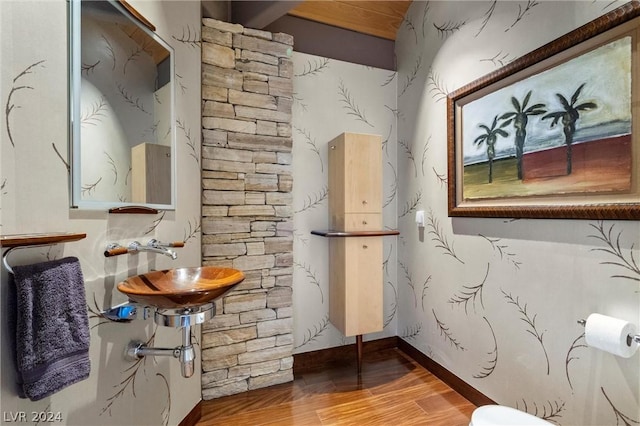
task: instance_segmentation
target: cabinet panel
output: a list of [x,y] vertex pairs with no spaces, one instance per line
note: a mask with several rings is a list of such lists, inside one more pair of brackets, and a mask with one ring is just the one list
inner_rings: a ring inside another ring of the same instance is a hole
[[345,151],[345,213],[364,212],[376,213],[381,211],[382,201],[382,158],[381,137],[372,135],[351,135],[347,140]]
[[346,287],[347,283],[346,279],[347,271],[347,267],[346,246],[344,238],[329,238],[329,318],[331,323],[340,331],[345,335],[346,317],[347,306],[346,303]]
[[335,238],[330,240],[330,321],[346,336],[358,335],[381,331],[383,327],[383,285],[382,254],[383,242],[381,237],[356,237],[352,238]]
[[333,214],[348,213],[380,213],[382,209],[382,154],[381,137],[376,135],[345,133],[329,142],[329,209]]
[[382,214],[376,213],[349,213],[342,215],[337,215],[332,218],[333,224],[332,229],[338,229],[344,231],[374,231],[383,229],[382,218]]

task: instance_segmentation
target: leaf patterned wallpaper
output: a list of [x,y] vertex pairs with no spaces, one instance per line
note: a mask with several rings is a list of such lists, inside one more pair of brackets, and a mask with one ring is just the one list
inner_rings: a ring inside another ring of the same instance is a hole
[[[585,346],[584,328],[576,323],[594,311],[640,324],[640,225],[637,221],[541,220],[454,218],[447,217],[447,173],[446,94],[502,66],[573,29],[621,5],[623,1],[523,1],[413,2],[402,24],[395,47],[398,60],[397,184],[398,226],[401,233],[398,246],[398,333],[403,339],[500,404],[512,406],[561,425],[637,425],[640,421],[640,356],[624,359]],[[416,209],[425,210],[426,226],[421,230],[415,225],[413,213]]]
[[[634,425],[640,423],[640,364],[638,356],[623,359],[585,347],[583,330],[575,321],[595,311],[640,323],[639,222],[447,218],[446,94],[619,5],[622,1],[556,2],[529,1],[414,2],[403,22],[396,45],[399,73],[395,73],[294,52],[294,209],[295,351],[299,353],[351,343],[328,323],[328,249],[326,240],[308,232],[327,227],[327,142],[344,131],[382,134],[384,144],[384,227],[399,228],[402,235],[384,241],[385,331],[365,339],[398,335],[496,401],[533,413],[561,425]],[[142,321],[125,325],[109,323],[98,314],[103,307],[123,301],[114,284],[128,274],[172,266],[196,265],[200,262],[199,191],[178,190],[177,210],[155,216],[109,217],[103,213],[68,210],[66,86],[66,4],[64,0],[35,2],[5,1],[0,3],[2,53],[0,91],[5,110],[0,143],[0,233],[59,231],[87,232],[86,240],[52,248],[35,248],[12,256],[13,262],[79,256],[86,281],[90,316],[92,377],[43,401],[32,403],[13,396],[13,376],[7,342],[6,286],[2,286],[2,411],[60,411],[66,424],[177,424],[200,398],[200,378],[182,379],[175,360],[161,359],[125,363],[121,354],[129,340],[138,339],[164,346],[179,344],[178,331]],[[159,34],[176,49],[178,188],[199,188],[200,149],[199,2],[131,2],[158,27]],[[176,262],[146,255],[106,259],[101,255],[106,243],[152,238],[187,241]],[[426,210],[426,228],[418,230],[413,219],[416,210]]]
[[[396,126],[398,115],[396,105],[396,73],[311,55],[295,52],[293,56],[294,68],[293,139],[293,175],[295,184],[293,191],[294,219],[294,354],[353,343],[355,338],[346,338],[329,323],[328,242],[326,238],[311,235],[309,231],[328,229],[328,142],[344,132],[380,134],[383,141],[383,223],[386,228],[395,229],[397,225],[397,211]],[[398,288],[396,276],[397,264],[396,260],[398,243],[396,237],[384,238],[383,262],[380,266],[384,271],[384,328],[382,332],[364,336],[365,341],[396,335]]]
[[[174,347],[182,342],[179,330],[155,325],[151,320],[120,324],[110,322],[99,314],[102,309],[126,301],[114,286],[128,275],[170,267],[199,265],[201,257],[200,230],[200,154],[200,1],[163,2],[129,1],[132,5],[156,25],[158,34],[174,47],[176,58],[176,108],[178,188],[176,210],[152,215],[109,215],[105,212],[70,210],[68,190],[69,162],[67,152],[67,2],[63,0],[47,1],[1,1],[0,8],[2,58],[0,80],[0,95],[4,108],[0,140],[1,234],[66,231],[87,233],[87,239],[62,245],[23,250],[10,254],[11,264],[31,263],[73,255],[80,259],[85,281],[91,333],[91,374],[89,378],[37,403],[16,397],[8,331],[7,275],[3,270],[0,305],[2,343],[1,387],[3,412],[59,412],[64,424],[117,425],[157,425],[178,424],[201,398],[199,373],[188,379],[181,378],[179,362],[168,358],[148,358],[135,362],[125,361],[123,354],[130,340],[140,340],[163,347]],[[177,261],[151,254],[127,255],[107,259],[102,254],[108,242],[125,244],[135,239],[145,243],[151,238],[167,241],[186,241],[185,247],[178,250]],[[115,177],[107,156],[99,151],[94,155],[102,164],[96,168],[101,185],[114,185]],[[118,182],[126,176],[126,169],[118,167]]]

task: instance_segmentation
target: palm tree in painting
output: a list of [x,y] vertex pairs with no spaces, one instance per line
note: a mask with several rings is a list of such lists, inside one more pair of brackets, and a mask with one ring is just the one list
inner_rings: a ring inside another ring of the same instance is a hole
[[563,110],[552,112],[543,116],[542,121],[549,118],[553,119],[550,126],[552,128],[561,120],[562,120],[565,143],[567,146],[567,175],[572,174],[572,148],[573,140],[576,129],[576,123],[580,116],[580,111],[585,111],[596,108],[597,104],[593,102],[586,102],[576,105],[579,96],[586,83],[584,83],[572,94],[570,102],[560,93],[556,93],[556,95],[562,105]]
[[521,104],[515,97],[511,97],[511,101],[514,107],[514,111],[508,112],[499,117],[500,120],[507,120],[504,125],[511,124],[513,121],[513,126],[515,129],[515,142],[517,165],[517,176],[519,180],[523,179],[522,161],[523,155],[523,151],[527,134],[526,129],[528,122],[528,117],[531,116],[543,114],[546,112],[544,104],[535,104],[527,108],[527,105],[533,92],[530,90],[526,95]]
[[491,127],[489,127],[483,124],[479,124],[478,127],[482,128],[485,133],[477,137],[474,141],[474,145],[480,146],[485,143],[486,145],[489,169],[489,178],[488,182],[492,184],[493,178],[493,160],[495,156],[495,145],[499,136],[507,137],[508,133],[501,129],[507,125],[504,121],[500,126],[496,128],[498,120],[498,116],[496,115],[493,120]]

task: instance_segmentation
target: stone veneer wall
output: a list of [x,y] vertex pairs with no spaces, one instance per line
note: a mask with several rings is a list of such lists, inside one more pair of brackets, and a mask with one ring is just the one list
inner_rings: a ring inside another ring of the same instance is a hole
[[293,37],[285,34],[276,34],[205,18],[202,27],[202,106],[203,110],[202,177],[203,186],[202,209],[202,246],[203,264],[236,268],[244,272],[247,278],[217,304],[217,315],[202,328],[202,376],[203,398],[210,399],[286,382],[293,380],[292,267],[293,263],[292,178],[292,140],[291,133],[293,64],[291,60]]

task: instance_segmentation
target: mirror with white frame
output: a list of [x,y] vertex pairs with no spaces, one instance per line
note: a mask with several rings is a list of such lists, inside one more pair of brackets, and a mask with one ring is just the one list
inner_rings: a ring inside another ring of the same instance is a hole
[[86,209],[105,209],[127,206],[145,206],[157,209],[173,209],[175,205],[175,174],[174,59],[172,48],[139,19],[140,15],[131,13],[131,7],[125,2],[106,0],[70,0],[70,74],[69,94],[71,130],[71,207]]

